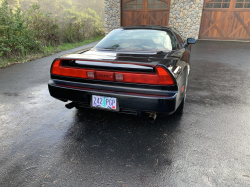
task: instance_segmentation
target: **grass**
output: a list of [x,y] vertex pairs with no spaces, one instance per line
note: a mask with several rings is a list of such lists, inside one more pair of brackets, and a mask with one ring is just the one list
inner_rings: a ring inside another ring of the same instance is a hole
[[104,37],[96,37],[98,38],[93,38],[77,43],[65,43],[61,45],[55,47],[51,46],[47,47],[44,47],[43,52],[30,54],[29,55],[23,56],[18,55],[13,57],[7,58],[0,58],[0,68],[6,67],[11,65],[16,64],[22,63],[37,59],[50,55],[54,54],[58,52],[71,49],[88,44],[102,39]]

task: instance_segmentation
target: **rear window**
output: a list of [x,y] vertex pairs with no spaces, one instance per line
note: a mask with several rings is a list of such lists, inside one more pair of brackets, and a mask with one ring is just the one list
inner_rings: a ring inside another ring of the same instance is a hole
[[110,49],[112,50],[133,51],[167,51],[176,50],[177,48],[177,43],[172,33],[168,31],[153,30],[147,29],[138,29],[128,30],[118,29],[113,31],[107,36],[99,43],[94,48],[106,50]]

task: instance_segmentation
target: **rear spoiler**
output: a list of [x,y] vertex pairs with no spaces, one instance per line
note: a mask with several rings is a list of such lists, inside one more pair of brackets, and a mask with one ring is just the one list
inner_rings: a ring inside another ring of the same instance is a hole
[[133,64],[124,64],[116,63],[106,62],[102,62],[84,61],[80,61],[76,60],[75,63],[78,66],[89,68],[107,69],[114,70],[121,70],[130,71],[147,72],[154,72],[154,67],[150,66],[137,65]]
[[127,71],[132,72],[151,73],[155,73],[155,66],[157,65],[149,65],[144,63],[140,63],[136,62],[137,63],[132,62],[112,61],[114,60],[106,61],[85,59],[87,60],[81,59],[73,59],[61,58],[62,66],[67,67],[73,67],[86,68],[95,69],[110,70]]

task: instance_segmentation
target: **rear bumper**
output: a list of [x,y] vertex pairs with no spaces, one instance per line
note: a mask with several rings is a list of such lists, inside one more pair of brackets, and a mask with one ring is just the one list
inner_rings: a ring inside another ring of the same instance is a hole
[[[48,86],[51,96],[57,99],[65,101],[73,101],[81,104],[85,106],[90,107],[90,103],[91,101],[92,95],[97,95],[117,98],[119,105],[120,110],[127,109],[133,110],[150,112],[165,113],[169,114],[173,113],[176,109],[176,105],[177,101],[176,101],[178,93],[171,91],[167,91],[161,92],[161,95],[147,94],[142,94],[131,92],[132,91],[126,88],[127,92],[115,91],[111,91],[110,88],[106,90],[102,87],[101,89],[96,89],[96,84],[92,86],[90,84],[83,87],[77,83],[77,86],[72,86],[75,85],[71,82],[62,82],[58,80],[49,80]],[[155,92],[159,93],[159,90]],[[95,88],[90,88],[94,86]],[[140,92],[143,93],[145,92]]]

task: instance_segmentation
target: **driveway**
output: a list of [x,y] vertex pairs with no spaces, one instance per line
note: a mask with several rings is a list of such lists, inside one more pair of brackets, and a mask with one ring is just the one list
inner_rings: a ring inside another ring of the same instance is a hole
[[65,108],[63,103],[50,97],[47,87],[51,62],[57,56],[91,46],[92,44],[33,61],[0,69],[0,187],[64,186],[105,187],[122,187],[127,186],[140,187],[227,186],[250,186],[250,59],[250,43],[199,41],[192,48],[191,69],[185,110],[183,115],[158,116],[154,124],[150,123],[147,119],[129,115],[89,109],[84,109],[80,111],[76,109],[69,110]]

